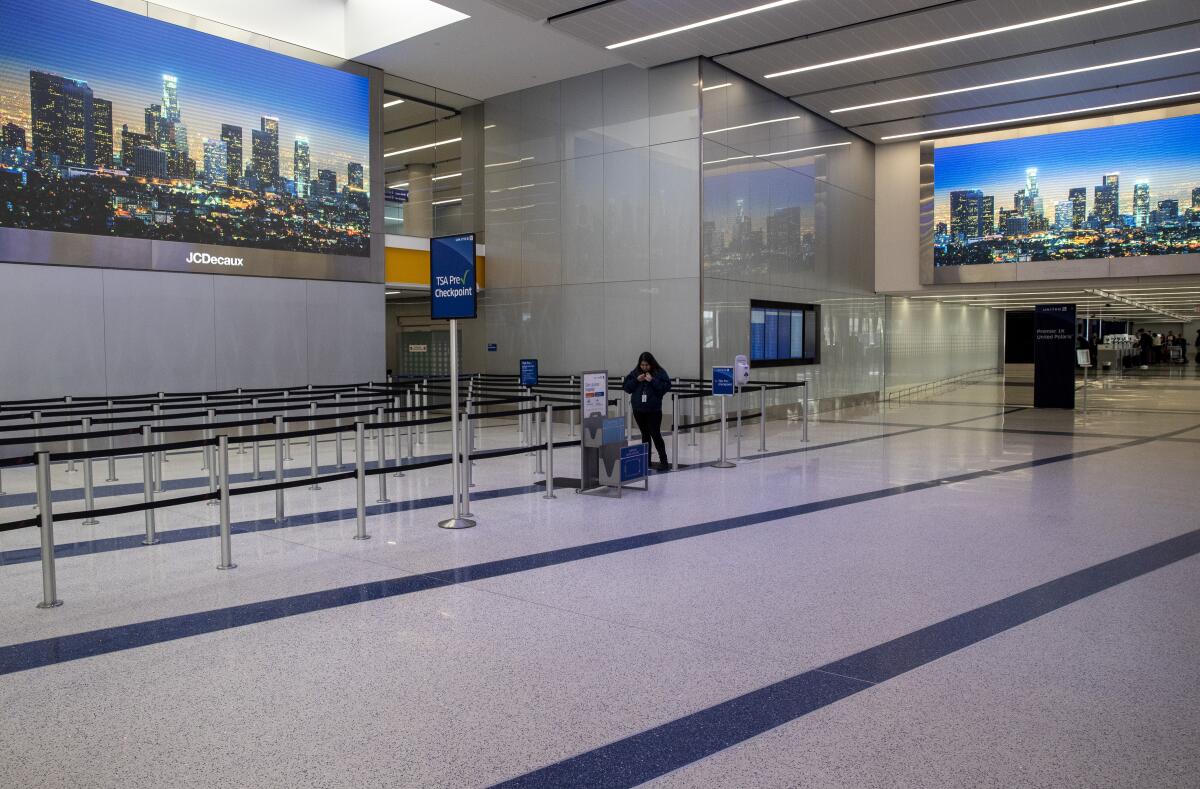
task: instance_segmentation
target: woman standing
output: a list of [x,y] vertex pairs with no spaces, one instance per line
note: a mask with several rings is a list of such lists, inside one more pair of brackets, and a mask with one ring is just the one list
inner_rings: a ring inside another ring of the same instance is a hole
[[634,417],[641,433],[642,441],[648,443],[652,442],[657,451],[659,459],[658,469],[664,471],[669,469],[664,439],[661,433],[662,409],[662,399],[671,388],[670,378],[651,353],[647,351],[639,355],[638,364],[624,379],[623,388],[625,392],[631,395],[631,404]]

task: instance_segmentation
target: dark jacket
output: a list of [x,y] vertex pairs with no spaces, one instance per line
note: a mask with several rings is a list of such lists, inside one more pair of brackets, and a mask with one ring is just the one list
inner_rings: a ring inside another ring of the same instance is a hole
[[623,390],[631,395],[631,406],[634,411],[662,411],[662,401],[664,396],[672,387],[670,378],[666,371],[660,368],[653,373],[653,378],[650,382],[638,381],[637,377],[642,374],[639,368],[635,368],[624,378]]

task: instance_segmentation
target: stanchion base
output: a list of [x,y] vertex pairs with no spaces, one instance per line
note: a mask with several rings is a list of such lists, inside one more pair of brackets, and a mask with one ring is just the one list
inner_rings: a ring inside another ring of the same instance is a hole
[[[472,519],[476,517],[473,513],[465,512],[460,516],[464,519]],[[470,521],[473,526],[475,521]]]
[[158,544],[160,543],[160,539],[156,537],[152,539],[143,539],[141,542],[142,545],[147,546]]
[[81,521],[81,525],[89,526],[94,525],[98,525],[99,521],[96,519],[86,519]]
[[715,461],[709,465],[714,468],[733,468],[737,465],[728,461]]
[[48,603],[44,601],[36,604],[36,608],[41,609],[48,609],[62,606],[64,601],[56,599]]
[[542,498],[545,499],[557,499],[557,495],[550,493],[546,493],[548,494],[543,494]]
[[464,529],[471,528],[476,526],[476,521],[465,518],[459,517],[443,520],[438,523],[439,528],[448,529]]
[[309,491],[310,490],[319,490],[321,489],[320,485],[316,484],[308,486]]
[[228,570],[233,569],[237,567],[237,563],[232,563],[228,565],[218,565],[215,569],[222,570]]
[[396,472],[392,475],[393,477],[394,478],[400,478],[406,476],[401,472]]
[[356,535],[352,538],[355,540],[368,540],[372,538],[368,533],[363,535]]
[[391,501],[390,498],[381,498],[377,499],[376,503],[387,503]]
[[106,477],[105,482],[114,482],[119,481],[119,479],[115,477],[112,478],[107,478]]

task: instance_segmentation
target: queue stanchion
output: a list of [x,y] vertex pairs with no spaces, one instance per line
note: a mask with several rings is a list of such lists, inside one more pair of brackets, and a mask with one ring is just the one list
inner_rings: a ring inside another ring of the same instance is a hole
[[[572,408],[569,412],[569,437],[574,437],[576,433],[575,426],[575,413]],[[572,375],[572,386],[574,378]]]
[[[206,447],[202,449],[201,457],[202,461],[201,470],[206,471],[210,469],[211,461],[209,449]],[[201,395],[201,405],[203,406],[207,404],[207,395]],[[208,416],[206,411],[206,423],[211,423],[211,417]],[[209,437],[207,429],[203,431],[205,439]]]
[[[75,458],[69,458],[67,466],[67,473],[74,473],[75,469]],[[68,439],[67,444],[68,452],[72,451],[74,447],[74,440]],[[68,396],[63,400],[69,405],[71,402],[72,398]],[[71,428],[67,428],[69,432],[74,432]]]
[[[163,478],[163,464],[165,457],[165,452],[161,451],[157,451],[153,453],[154,465],[155,492],[162,492],[164,483]],[[155,428],[161,428],[163,424],[162,420],[156,417],[160,412],[160,405],[154,404],[153,408],[156,416],[155,423]],[[156,444],[160,444],[165,442],[165,435],[160,433],[157,440],[151,439]]]
[[535,441],[534,445],[535,449],[535,474],[544,474],[543,465],[543,451],[540,446],[542,442],[542,426],[540,408],[540,396],[535,396],[535,410],[529,415],[535,422]]
[[41,434],[40,427],[39,427],[41,420],[41,411],[34,411],[32,414],[32,421],[34,426],[33,430],[35,439],[34,446],[35,452],[41,451],[41,445],[39,441]]
[[[378,427],[377,432],[378,437],[377,444],[377,469],[381,470],[378,475],[379,481],[379,497],[376,503],[385,503],[390,501],[387,491],[387,474],[383,470],[386,466],[387,457],[386,452],[386,448],[385,431],[383,427]],[[378,408],[379,418],[378,425],[383,425],[383,407]]]
[[218,445],[216,458],[219,466],[220,486],[219,512],[220,552],[220,563],[217,567],[218,570],[227,570],[235,568],[236,564],[232,562],[231,553],[230,491],[230,476],[229,463],[228,436],[222,434],[218,439]]
[[741,460],[742,415],[741,394],[741,387],[737,386],[735,391],[736,403],[736,424],[735,447],[735,455],[737,460]]
[[679,431],[678,412],[679,401],[677,393],[671,392],[672,402],[672,470],[678,470],[678,435]]
[[[719,443],[719,459],[711,465],[715,468],[734,468],[735,464],[727,460],[727,409],[726,402],[730,395],[723,394],[717,395],[717,372],[718,368],[714,367],[713,372],[714,381],[713,386],[714,393],[719,401],[720,405],[719,414],[720,424]],[[732,371],[729,376],[732,377]]]
[[[259,434],[259,428],[257,418],[255,422],[252,426],[252,435],[254,439],[252,443],[252,480],[259,480],[261,477],[261,466]],[[259,400],[255,397],[252,401],[252,410],[257,414]]]
[[[412,423],[406,426],[408,450],[408,455],[410,459],[415,458],[414,447],[414,432]],[[406,409],[407,421],[411,422],[413,413],[414,401],[414,394],[412,389],[406,389]]]
[[[277,484],[282,483],[284,479],[284,445],[283,432],[284,428],[282,415],[275,415],[275,444],[274,449],[275,471],[274,479]],[[276,510],[275,521],[280,524],[284,519],[284,491],[281,487],[275,490]]]
[[[239,442],[237,447],[236,454],[243,455],[245,454],[245,442]],[[244,434],[244,427],[241,425],[237,425],[237,434],[240,439]],[[241,402],[242,392],[240,387],[237,390],[237,394],[239,401],[239,409],[242,404]]]
[[[343,437],[340,429],[335,435],[335,467],[340,470],[344,466],[343,457]],[[340,404],[341,400],[341,392],[335,394],[336,425],[340,428],[341,422],[342,408]]]
[[360,540],[366,540],[371,538],[366,531],[365,452],[365,431],[364,424],[359,420],[355,421],[355,437],[356,497],[356,533],[353,539]]
[[461,416],[461,424],[460,439],[462,451],[462,470],[460,493],[462,501],[461,514],[462,518],[472,518],[476,517],[470,512],[470,496],[469,489],[473,484],[471,480],[471,465],[469,439],[470,418],[465,411]]
[[554,447],[553,436],[553,404],[548,404],[546,408],[546,421],[547,425],[546,436],[546,473],[545,477],[546,491],[543,496],[544,499],[553,499],[557,498],[554,492],[554,476],[553,451]]
[[[420,401],[421,409],[420,413],[422,421],[428,419],[429,401],[428,378],[422,379],[422,388],[421,392],[418,396]],[[418,431],[418,443],[424,446],[428,446],[428,424],[422,424]]]
[[[141,449],[143,468],[143,477],[144,499],[146,504],[154,504],[154,476],[151,455],[151,427],[147,425],[142,425],[142,439],[143,445]],[[155,509],[147,508],[144,512],[145,537],[142,542],[143,545],[153,545],[158,543],[160,539],[156,536]]]
[[[285,438],[283,447],[284,451],[284,459],[290,463],[293,459],[291,453],[291,441]],[[283,393],[283,397],[285,401],[289,399],[289,391],[285,390]],[[283,410],[286,414],[288,410],[287,403],[285,403]]]
[[[309,487],[310,490],[320,490],[320,486],[317,480],[319,473],[319,464],[317,440],[316,433],[309,436],[310,450],[310,471],[313,478],[313,482]],[[310,418],[308,424],[310,430],[315,430],[315,419],[317,404],[314,402],[310,402]]]
[[760,415],[760,436],[759,451],[764,453],[767,449],[766,442],[766,423],[767,419],[766,398],[766,389],[765,385],[760,385],[759,395]]
[[[216,493],[218,488],[216,466],[214,457],[215,451],[213,444],[209,443],[205,445],[204,451],[207,461],[207,465],[209,480],[209,489],[210,493]],[[215,409],[209,408],[206,413],[206,423],[209,427],[205,431],[205,439],[211,442],[215,435],[212,427],[215,417]],[[214,499],[208,499],[207,506],[215,506],[219,503]],[[159,480],[160,485],[159,489],[161,490],[161,480]]]
[[802,424],[802,442],[808,442],[808,423],[807,390],[807,385],[800,388],[802,393],[800,400]]
[[[83,460],[83,470],[85,510],[90,511],[94,509],[94,495],[92,459],[86,456]],[[85,416],[82,420],[83,435],[83,451],[88,451],[89,447],[87,434],[91,427],[91,419]],[[80,525],[96,525],[100,523],[92,515],[82,521]]]
[[465,487],[474,487],[473,474],[473,467],[475,463],[471,458],[473,454],[475,446],[474,421],[470,418],[472,412],[470,399],[468,399],[465,415],[467,416],[467,420],[466,424],[472,428],[463,440],[466,448],[465,455]]
[[[108,440],[108,446],[110,453],[107,459],[107,473],[106,482],[113,482],[118,481],[116,473],[115,436],[110,436]],[[113,401],[108,399],[107,404],[108,416],[111,421],[112,415]]]
[[[392,475],[397,478],[405,476],[400,468],[402,456],[402,433],[400,427],[396,426],[393,430],[394,453],[396,461],[396,470]],[[399,399],[399,395],[393,396],[393,408],[399,413],[400,406]]]
[[4,470],[0,469],[0,496],[6,495],[3,489],[3,471]]
[[42,570],[43,592],[43,601],[37,604],[38,609],[46,609],[61,606],[62,602],[57,596],[55,565],[50,463],[50,454],[40,451],[36,453],[36,483],[40,522],[40,551]]
[[689,400],[689,422],[692,426],[689,431],[689,446],[697,447],[697,431],[694,426],[699,420],[696,413],[700,410],[701,398],[693,396]]

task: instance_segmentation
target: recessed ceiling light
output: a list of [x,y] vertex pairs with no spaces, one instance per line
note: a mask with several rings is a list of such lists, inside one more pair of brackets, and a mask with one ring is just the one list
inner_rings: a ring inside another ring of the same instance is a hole
[[881,140],[901,139],[905,138],[938,134],[949,132],[1022,122],[1054,117],[1098,111],[1149,103],[1172,100],[1200,95],[1200,90],[1190,92],[1090,107],[993,121],[942,128],[902,134],[882,136]]
[[606,49],[611,50],[683,32],[705,26],[795,3],[801,0],[777,0],[771,2],[743,10],[730,13],[640,37],[620,42],[606,46]]
[[394,99],[383,104],[383,108],[387,108],[404,103],[404,99]]
[[714,134],[775,123],[801,119],[801,115],[793,115],[774,119],[744,124],[727,127],[705,132],[703,134]]
[[1120,67],[1170,57],[1200,52],[1200,47],[1085,67],[978,85],[950,90],[923,94],[830,110],[831,114],[866,109],[931,98],[993,88],[1111,68]]
[[724,82],[716,85],[708,86],[702,88],[702,92],[705,92],[723,88],[729,87],[733,84],[730,82]]
[[384,157],[399,155],[418,151],[440,146],[461,142],[462,138],[458,137],[423,145],[395,151],[384,153]]
[[768,79],[871,59],[988,36],[1070,19],[1147,2],[1150,0],[1123,0],[1121,2],[1004,26],[921,43],[794,68],[764,75]]
[[432,177],[431,181],[436,181],[445,180],[462,176],[462,172],[456,172]]

